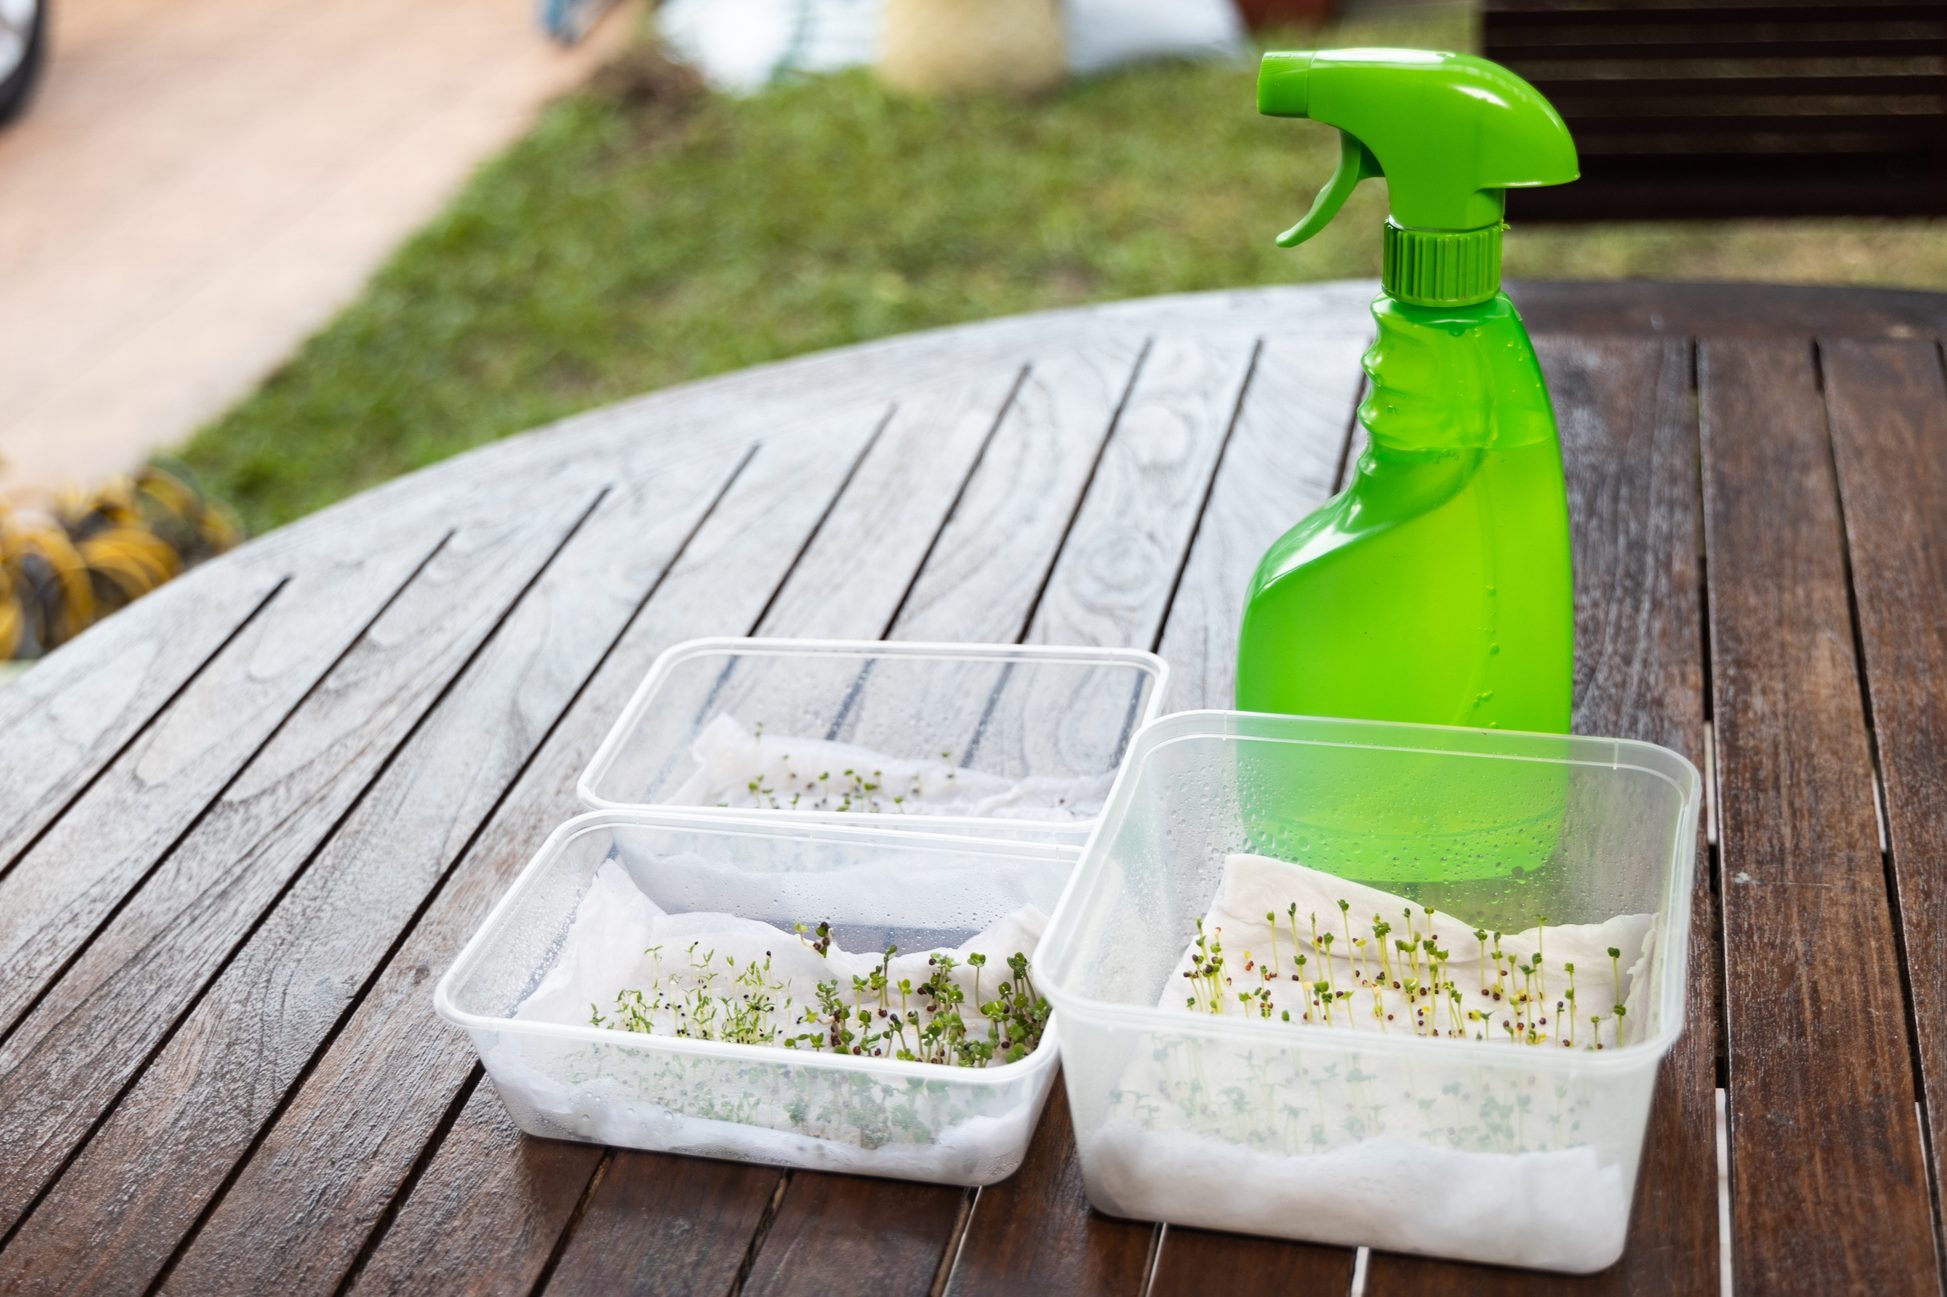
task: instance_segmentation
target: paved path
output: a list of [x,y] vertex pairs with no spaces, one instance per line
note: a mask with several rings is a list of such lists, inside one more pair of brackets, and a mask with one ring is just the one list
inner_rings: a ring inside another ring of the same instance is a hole
[[541,103],[580,77],[632,27],[632,12],[613,13],[583,46],[565,53],[540,36],[529,0],[56,0],[51,72],[28,116],[0,135],[0,453],[0,488],[97,477],[136,464],[148,451],[177,442],[246,391],[344,304],[398,241],[435,212],[475,165],[517,135]]

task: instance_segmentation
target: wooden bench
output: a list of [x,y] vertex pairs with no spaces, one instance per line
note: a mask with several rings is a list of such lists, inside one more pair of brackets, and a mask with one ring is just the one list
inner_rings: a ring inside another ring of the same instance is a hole
[[1565,220],[1772,216],[1947,214],[1947,5],[1938,0],[1882,0],[1846,5],[1787,0],[1665,0],[1649,4],[1594,0],[1486,0],[1482,21],[1483,54],[1525,76],[1557,105],[1573,132],[1584,163],[1581,183],[1519,195],[1510,206],[1515,220]]

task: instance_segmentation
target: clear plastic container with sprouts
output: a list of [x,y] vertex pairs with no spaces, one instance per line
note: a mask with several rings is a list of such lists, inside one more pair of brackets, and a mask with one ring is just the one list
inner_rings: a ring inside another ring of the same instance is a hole
[[1066,1084],[1089,1200],[1110,1215],[1574,1273],[1602,1269],[1621,1256],[1657,1068],[1682,1029],[1700,781],[1689,761],[1659,746],[1627,741],[1218,712],[1166,716],[1141,730],[1035,961],[1062,1025]]
[[1045,921],[1073,870],[1075,848],[805,822],[774,815],[601,812],[568,821],[550,837],[435,988],[438,1013],[468,1032],[514,1122],[534,1135],[780,1165],[968,1185],[999,1181],[1020,1165],[1056,1069],[1056,1034],[1031,968]]
[[580,778],[580,798],[590,809],[660,808],[712,815],[758,813],[814,822],[853,823],[1080,845],[1099,815],[1134,730],[1161,711],[1168,669],[1157,655],[1140,650],[1078,646],[723,638],[678,643],[660,656]]

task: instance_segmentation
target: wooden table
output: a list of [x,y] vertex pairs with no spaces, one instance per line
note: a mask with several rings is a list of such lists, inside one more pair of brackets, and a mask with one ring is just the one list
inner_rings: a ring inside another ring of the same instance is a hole
[[728,633],[1153,644],[1175,664],[1175,707],[1226,702],[1242,588],[1260,549],[1345,477],[1369,284],[1144,301],[913,336],[722,378],[583,416],[372,491],[202,568],[60,652],[0,696],[0,1289],[268,1293],[396,1291],[1276,1294],[1378,1293],[1715,1291],[1721,1274],[1718,1111],[1728,1109],[1729,1257],[1742,1293],[1937,1291],[1937,1193],[1947,1114],[1947,395],[1940,350],[1947,296],[1735,287],[1517,285],[1558,401],[1573,505],[1578,583],[1577,730],[1664,742],[1712,772],[1716,799],[1700,854],[1689,1028],[1663,1072],[1626,1261],[1585,1282],[1124,1223],[1087,1211],[1059,1088],[1019,1175],[977,1193],[528,1140],[513,1131],[464,1038],[433,1018],[431,984],[549,828],[575,811],[574,776],[656,652],[682,637]]

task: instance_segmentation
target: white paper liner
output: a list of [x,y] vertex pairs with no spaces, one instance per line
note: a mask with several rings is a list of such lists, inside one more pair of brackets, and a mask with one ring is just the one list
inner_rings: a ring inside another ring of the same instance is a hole
[[[537,1042],[513,1033],[478,1033],[477,1040],[501,1097],[529,1129],[608,1144],[828,1170],[972,1184],[993,1182],[1019,1165],[1045,1094],[1048,1072],[1003,1085],[955,1085],[963,1069],[937,1064],[938,1081],[811,1067],[726,1045],[729,1056],[647,1051],[630,1045]],[[796,1006],[813,1007],[817,981],[837,978],[850,997],[850,978],[880,968],[881,956],[831,946],[825,958],[770,924],[721,913],[666,913],[641,891],[621,864],[612,859],[600,866],[575,911],[554,962],[512,1016],[519,1021],[588,1025],[592,1005],[607,1015],[622,988],[648,989],[655,965],[645,949],[661,945],[665,967],[684,966],[690,942],[738,964],[771,955],[771,980],[785,982]],[[987,1021],[975,1007],[975,972],[963,959],[977,950],[990,958],[980,975],[980,994],[991,998],[1013,952],[1031,955],[1046,922],[1039,910],[1024,906],[949,951],[963,963],[949,974],[968,997],[960,1008],[970,1038],[985,1039]],[[927,950],[894,956],[888,976],[919,983],[930,975]],[[636,1043],[675,1033],[674,1015],[662,1015],[651,1036],[617,1031],[618,1040]]]
[[[1288,1010],[1293,1021],[1303,1021],[1310,996],[1305,986],[1320,979],[1355,993],[1333,1009],[1335,1029],[1413,1034],[1404,993],[1387,986],[1379,996],[1380,1006],[1394,1013],[1391,1021],[1373,1015],[1374,992],[1359,987],[1354,968],[1376,969],[1380,962],[1371,935],[1374,915],[1392,924],[1386,943],[1407,937],[1409,908],[1414,934],[1432,939],[1452,956],[1441,977],[1461,991],[1461,1025],[1470,1040],[1483,1024],[1465,1022],[1464,1010],[1494,1010],[1497,1016],[1489,1030],[1504,1034],[1499,1024],[1509,1018],[1508,1002],[1482,996],[1483,965],[1474,922],[1436,912],[1431,919],[1402,897],[1303,866],[1255,854],[1235,853],[1228,858],[1204,925],[1207,935],[1220,933],[1230,984],[1223,1008],[1228,1015],[1245,1011],[1234,994],[1261,986],[1270,988],[1274,1020]],[[1604,1015],[1603,1042],[1613,1047],[1618,1026],[1611,1007],[1622,1002],[1621,1044],[1640,1038],[1647,1025],[1648,977],[1654,944],[1651,915],[1618,915],[1598,924],[1553,924],[1497,937],[1502,954],[1524,963],[1538,952],[1544,957],[1540,1016],[1550,1018],[1545,1033],[1557,1047],[1566,1034],[1555,1020],[1555,1007],[1569,986],[1563,963],[1576,965],[1577,1044],[1591,1043],[1590,1015]],[[1184,1009],[1195,951],[1187,946],[1163,995],[1161,1007]],[[1277,915],[1276,960],[1280,977],[1266,983],[1259,974],[1273,958],[1273,937],[1266,913]],[[1422,1000],[1439,1029],[1453,1029],[1445,1007]],[[1320,937],[1331,935],[1328,978],[1326,954],[1310,945],[1314,915]],[[1487,940],[1486,982],[1494,983],[1493,938]],[[1294,951],[1289,923],[1293,903],[1301,948]],[[1296,952],[1306,955],[1302,982],[1293,980]],[[1388,950],[1396,974],[1401,968],[1401,952]],[[1622,951],[1616,970],[1607,952],[1612,947]],[[1351,941],[1362,938],[1368,943],[1362,957]],[[1247,955],[1259,966],[1246,972]],[[1343,898],[1350,908],[1342,915],[1338,903]]]
[[[1294,1028],[1289,1048],[1157,1031],[1134,1037],[1129,1064],[1082,1149],[1093,1197],[1108,1211],[1193,1225],[1557,1270],[1597,1270],[1619,1256],[1628,1222],[1633,1166],[1615,1155],[1640,1139],[1640,1118],[1588,1102],[1589,1087],[1523,1065],[1526,1055],[1563,1049],[1558,1041],[1526,1046],[1502,1039],[1492,1064],[1444,1053],[1455,1042],[1428,1039],[1407,1053],[1358,1047],[1382,1030],[1363,991],[1339,1009],[1335,1027]],[[1334,936],[1331,979],[1342,989],[1354,983],[1338,899],[1348,900],[1353,935],[1370,937],[1374,913],[1394,925],[1386,940],[1405,936],[1404,898],[1286,862],[1242,853],[1229,857],[1204,927],[1221,936],[1235,991],[1262,984],[1242,971],[1246,949],[1259,961],[1272,949],[1267,911],[1286,924],[1295,901],[1308,981],[1323,978],[1326,955],[1310,946],[1311,914]],[[1560,964],[1574,961],[1583,1016],[1614,1003],[1608,947],[1620,948],[1625,1043],[1647,1031],[1654,941],[1650,915],[1621,915],[1594,925],[1547,925],[1543,932],[1550,1012],[1567,981]],[[1426,915],[1414,906],[1415,927],[1453,955],[1446,971],[1469,1007],[1483,1004],[1475,927],[1465,916]],[[1280,929],[1281,980],[1273,984],[1274,1020],[1300,1019],[1308,998],[1292,974],[1289,926]],[[1184,1003],[1194,951],[1187,948],[1159,1002],[1183,1016],[1187,1034],[1199,1020]],[[1501,950],[1524,961],[1537,949],[1537,932],[1502,934]],[[1386,1034],[1410,1038],[1401,996]]]
[[[666,800],[673,805],[813,811],[842,811],[1062,822],[1088,819],[1099,813],[1114,780],[1113,771],[1086,777],[1037,776],[1015,779],[957,766],[944,759],[926,760],[898,757],[842,742],[756,732],[722,713],[696,734],[691,752],[698,765]],[[862,781],[878,785],[873,791],[857,791]],[[752,791],[752,781],[770,792]]]

